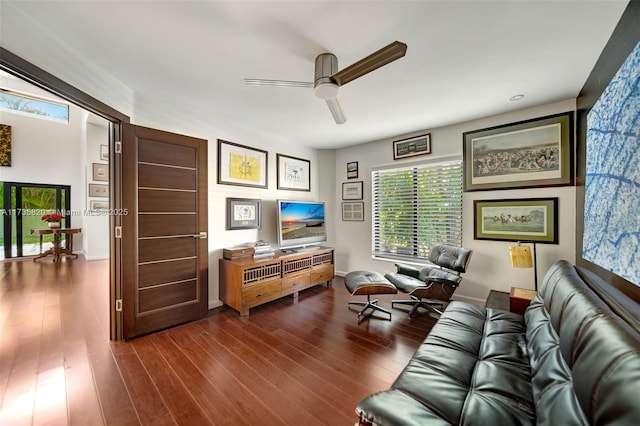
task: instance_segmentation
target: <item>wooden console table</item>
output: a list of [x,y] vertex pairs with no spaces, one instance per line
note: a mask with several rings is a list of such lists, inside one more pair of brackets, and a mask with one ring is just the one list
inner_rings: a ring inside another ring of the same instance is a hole
[[[73,256],[77,259],[78,255],[73,253],[73,240],[72,235],[81,232],[81,228],[47,228],[43,229],[31,229],[31,234],[39,235],[40,243],[40,254],[33,259],[33,261],[53,254],[53,262],[59,262],[61,255]],[[49,234],[53,234],[53,247],[42,253],[42,239],[43,235],[47,235]],[[65,233],[65,247],[62,247],[61,242],[61,235]]]
[[220,290],[222,301],[239,312],[241,316],[248,316],[250,308],[290,295],[297,301],[298,291],[326,282],[329,287],[334,276],[334,248],[321,247],[313,251],[293,253],[276,252],[273,257],[265,259],[255,259],[251,258],[234,260],[219,259]]

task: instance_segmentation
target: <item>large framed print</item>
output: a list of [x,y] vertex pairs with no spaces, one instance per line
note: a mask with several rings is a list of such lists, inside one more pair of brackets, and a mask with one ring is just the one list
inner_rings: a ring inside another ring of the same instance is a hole
[[257,199],[233,198],[227,198],[227,230],[248,229],[259,229],[261,225],[261,200]]
[[522,241],[554,244],[558,244],[558,197],[553,198],[508,199],[500,200],[474,200],[474,239],[483,240]]
[[310,161],[308,160],[292,157],[281,154],[276,154],[277,164],[277,189],[286,190],[310,191]]
[[535,187],[573,185],[573,139],[574,115],[572,111],[558,114],[510,124],[478,130],[463,133],[464,185],[464,191],[471,191]]
[[395,141],[393,143],[393,156],[394,160],[421,155],[426,155],[431,153],[431,133],[421,135]]
[[223,184],[262,188],[268,188],[268,155],[267,151],[262,150],[222,140],[218,140],[218,171],[217,184]]

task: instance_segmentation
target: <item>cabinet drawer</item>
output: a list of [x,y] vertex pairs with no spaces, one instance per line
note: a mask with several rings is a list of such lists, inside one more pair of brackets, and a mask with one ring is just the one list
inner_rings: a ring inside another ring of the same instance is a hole
[[281,291],[281,284],[280,280],[276,280],[256,285],[243,288],[243,306],[248,307],[255,306],[280,297]]
[[287,294],[295,292],[301,289],[307,288],[310,284],[310,280],[309,273],[305,273],[301,274],[295,275],[282,279],[282,293]]
[[331,280],[334,278],[334,264],[327,264],[329,265],[319,266],[314,268],[311,272],[311,278],[310,280],[312,284],[315,284]]

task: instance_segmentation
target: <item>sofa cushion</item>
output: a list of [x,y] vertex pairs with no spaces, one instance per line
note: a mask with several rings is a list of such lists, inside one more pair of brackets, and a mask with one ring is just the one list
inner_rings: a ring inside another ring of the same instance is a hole
[[[532,372],[532,388],[537,410],[538,424],[584,425],[589,424],[636,424],[640,418],[640,405],[637,400],[640,393],[640,336],[632,323],[622,318],[598,296],[581,277],[578,270],[568,262],[559,260],[546,274],[543,285],[525,313],[528,348]],[[602,288],[607,283],[599,283],[597,287]],[[633,313],[626,312],[628,317],[633,318]]]
[[535,412],[531,390],[529,362],[526,348],[524,323],[519,315],[454,301],[447,308],[407,366],[394,383],[391,390],[380,392],[359,403],[357,410],[362,419],[377,425],[398,424],[535,424]]

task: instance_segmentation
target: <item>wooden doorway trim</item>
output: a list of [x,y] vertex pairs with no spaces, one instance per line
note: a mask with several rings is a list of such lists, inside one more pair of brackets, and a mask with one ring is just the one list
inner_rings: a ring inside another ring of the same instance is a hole
[[[122,124],[130,122],[130,117],[124,114],[40,68],[0,46],[0,69],[70,102],[103,118],[110,122],[109,131],[109,174],[110,200],[112,208],[119,209],[121,205],[121,162],[118,156],[113,155],[116,141],[122,141]],[[114,226],[120,226],[122,218],[117,216],[111,216],[110,225],[110,339],[115,340],[122,340],[122,320],[121,313],[116,311],[116,300],[122,297],[121,249],[119,241],[115,239]]]

